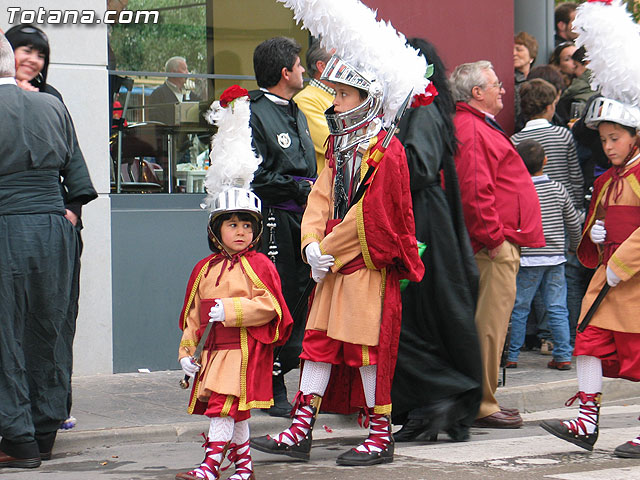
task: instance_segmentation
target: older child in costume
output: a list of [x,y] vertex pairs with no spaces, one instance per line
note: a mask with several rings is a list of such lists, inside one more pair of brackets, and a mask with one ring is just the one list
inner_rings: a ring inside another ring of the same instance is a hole
[[[248,98],[243,96],[216,116],[218,132],[213,142],[212,157],[214,162],[207,175],[208,206],[212,209],[208,226],[209,247],[214,253],[197,264],[190,275],[179,325],[183,332],[178,358],[185,373],[195,377],[188,409],[189,413],[203,414],[211,418],[210,428],[205,442],[205,458],[200,466],[188,472],[176,474],[176,480],[219,479],[221,463],[225,455],[237,470],[230,478],[234,480],[254,480],[249,443],[249,420],[251,408],[269,408],[273,403],[271,373],[273,346],[284,344],[290,333],[293,322],[284,301],[276,268],[264,254],[254,251],[262,233],[261,201],[248,188],[257,160],[250,148],[250,134],[239,141],[248,140],[248,152],[243,144],[239,149],[235,147],[237,123],[248,130],[249,109]],[[200,341],[205,342],[200,363],[195,363],[192,355]],[[234,170],[249,151],[251,156],[243,173]],[[214,323],[207,338],[201,338],[208,323]],[[229,117],[246,113],[246,123]],[[212,178],[227,174],[232,178]],[[238,184],[245,188],[230,187]]]
[[[543,422],[541,426],[554,435],[591,451],[598,437],[598,425],[603,376],[640,381],[640,324],[637,319],[640,306],[640,223],[640,153],[638,149],[638,129],[640,125],[640,91],[637,84],[623,88],[615,82],[622,73],[611,65],[611,55],[602,55],[602,41],[611,46],[613,39],[607,36],[611,29],[621,31],[631,50],[621,57],[626,60],[623,70],[637,83],[640,65],[637,59],[637,50],[640,46],[639,29],[630,19],[624,6],[617,1],[612,5],[592,3],[579,6],[575,24],[586,37],[582,40],[590,53],[594,76],[592,82],[601,84],[604,97],[596,99],[588,110],[585,120],[586,126],[598,130],[604,151],[613,166],[596,180],[582,240],[577,251],[579,260],[586,266],[597,269],[590,283],[582,305],[581,322],[606,284],[610,288],[585,329],[578,328],[574,352],[577,358],[579,392],[566,403],[570,405],[578,398],[580,406],[578,418],[567,421],[554,420]],[[640,458],[640,436],[617,447],[613,453],[619,457]],[[607,76],[612,69],[616,77]]]
[[[361,412],[361,424],[370,429],[368,438],[358,446],[340,455],[337,460],[338,465],[369,465],[392,462],[394,448],[390,421],[391,405],[390,392],[397,353],[401,316],[399,280],[403,277],[418,282],[425,271],[418,254],[410,192],[407,164],[403,146],[393,137],[385,150],[382,140],[391,133],[382,131],[383,114],[393,116],[400,106],[389,101],[395,86],[404,92],[400,104],[414,86],[392,85],[384,71],[373,69],[375,58],[341,45],[325,32],[322,39],[339,52],[328,62],[321,79],[335,84],[336,100],[325,113],[331,134],[328,141],[327,164],[311,191],[302,223],[302,254],[311,267],[313,280],[317,283],[309,312],[301,357],[303,365],[299,392],[296,397],[292,425],[279,434],[252,439],[252,446],[261,451],[309,460],[315,418],[322,402],[323,410],[341,413]],[[395,33],[377,35],[375,14],[358,2],[328,1],[315,3],[313,8],[306,12],[327,19],[332,30],[351,32],[341,15],[362,20],[371,36],[397,42],[399,58],[406,51],[417,67],[406,74],[409,79],[419,77],[415,84],[425,88],[426,62]],[[286,2],[298,15],[306,2]],[[311,19],[302,18],[313,35],[318,34]]]

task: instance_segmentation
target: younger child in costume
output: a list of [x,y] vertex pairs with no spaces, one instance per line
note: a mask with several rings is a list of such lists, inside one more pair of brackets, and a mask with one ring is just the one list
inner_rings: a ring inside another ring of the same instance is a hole
[[[312,278],[317,284],[312,299],[303,342],[301,383],[294,407],[292,426],[278,434],[252,439],[252,446],[261,451],[309,460],[313,426],[322,401],[323,410],[341,413],[361,412],[361,425],[369,428],[369,436],[359,445],[336,458],[339,465],[371,465],[393,461],[394,446],[390,425],[391,401],[390,392],[397,353],[401,319],[400,278],[420,281],[425,269],[418,255],[406,157],[402,145],[394,136],[384,149],[383,139],[392,133],[382,131],[383,116],[395,113],[388,100],[398,91],[381,70],[375,70],[376,59],[336,43],[330,32],[324,32],[322,39],[339,52],[330,59],[320,79],[335,84],[336,96],[333,105],[325,112],[330,130],[327,152],[327,164],[310,193],[301,228],[303,258],[311,266]],[[311,10],[307,1],[285,2],[298,15],[303,11],[327,21],[333,31],[350,32],[341,15],[346,13],[349,19],[357,18],[372,37],[377,37],[375,15],[359,2],[334,1],[314,2]],[[397,54],[407,53],[415,62],[406,77],[417,79],[415,86],[425,87],[426,62],[393,31],[388,37],[398,45]],[[303,16],[307,28],[316,36],[314,23]],[[412,90],[401,85],[400,103]]]
[[[541,426],[554,435],[591,451],[598,437],[598,425],[603,376],[640,381],[640,324],[637,319],[640,306],[640,228],[640,159],[638,129],[640,125],[640,94],[639,85],[640,63],[637,59],[637,50],[640,45],[640,29],[630,18],[620,1],[614,0],[613,6],[593,2],[579,6],[575,24],[587,37],[582,40],[586,44],[594,70],[594,87],[601,83],[604,97],[596,99],[591,105],[585,117],[585,125],[598,130],[605,153],[613,166],[596,179],[582,239],[577,252],[579,260],[587,267],[596,269],[582,303],[581,322],[605,285],[609,285],[609,290],[584,330],[578,329],[574,351],[577,361],[579,392],[565,404],[570,405],[578,398],[580,404],[578,418],[567,421],[554,420],[543,422]],[[623,64],[611,63],[611,55],[601,55],[601,41],[608,45],[620,45],[620,39],[613,39],[607,36],[613,29],[623,33],[631,50],[622,53]],[[613,453],[619,457],[640,458],[640,436],[617,447]],[[618,78],[632,79],[634,85],[618,85]],[[608,76],[612,70],[615,77]]]
[[[211,417],[210,427],[205,443],[205,459],[198,468],[176,475],[176,480],[219,479],[221,464],[225,456],[236,468],[231,480],[254,480],[249,443],[250,408],[268,408],[273,404],[271,370],[274,346],[283,344],[291,332],[292,320],[284,301],[276,268],[267,256],[254,250],[262,234],[261,202],[248,188],[258,161],[250,147],[248,96],[242,96],[213,114],[219,130],[212,144],[212,165],[207,175],[207,204],[212,210],[208,225],[209,246],[213,254],[199,262],[191,272],[179,325],[184,332],[180,343],[179,358],[184,373],[195,378],[187,411]],[[192,356],[199,341],[206,341],[200,363],[195,363]],[[207,324],[214,322],[206,339],[201,338]],[[244,171],[238,171],[237,164],[244,164]],[[228,174],[228,178],[216,178]]]

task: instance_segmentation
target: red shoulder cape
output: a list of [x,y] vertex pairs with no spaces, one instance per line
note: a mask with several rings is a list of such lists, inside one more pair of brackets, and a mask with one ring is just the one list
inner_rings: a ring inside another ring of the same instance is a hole
[[[417,283],[424,276],[424,265],[418,253],[407,162],[403,145],[394,137],[388,147],[362,200],[362,214],[367,252],[362,252],[367,264],[383,271],[384,295],[382,318],[378,352],[376,395],[376,412],[386,414],[391,413],[391,388],[396,361],[401,324],[401,302],[399,280],[404,277]],[[322,402],[322,410],[340,413],[351,413],[366,405],[358,369],[334,365],[330,382]],[[384,136],[381,135],[375,149],[380,147]]]
[[[585,267],[593,269],[597,268],[602,260],[602,255],[597,245],[592,242],[588,233],[595,222],[595,217],[597,209],[611,182],[612,178],[613,167],[607,170],[594,181],[592,196],[583,231],[583,236],[576,252],[579,260]],[[640,181],[640,161],[638,164],[630,168],[622,175],[625,177],[633,174]]]
[[[262,253],[251,251],[241,256],[240,265],[244,272],[257,287],[265,289],[272,295],[278,313],[270,323],[261,326],[240,328],[242,357],[240,410],[247,410],[251,408],[267,408],[273,404],[272,391],[272,379],[273,347],[283,345],[291,334],[293,322],[282,293],[279,275],[273,263]],[[208,272],[209,263],[215,255],[210,255],[197,263],[190,276],[180,317],[180,328],[184,329],[186,318],[201,280]],[[191,392],[190,413],[203,414],[207,404],[195,398],[199,383],[197,375]]]

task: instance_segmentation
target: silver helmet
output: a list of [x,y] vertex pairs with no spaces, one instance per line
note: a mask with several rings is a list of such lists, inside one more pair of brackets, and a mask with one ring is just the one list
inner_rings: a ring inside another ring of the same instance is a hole
[[360,71],[334,54],[327,64],[321,76],[321,80],[325,80],[329,82],[344,84],[361,90],[367,93],[367,97],[364,102],[352,109],[341,113],[336,113],[333,105],[325,111],[330,133],[338,138],[334,147],[339,151],[344,151],[359,143],[375,136],[382,129],[382,122],[383,86],[371,75]]
[[640,108],[625,104],[615,100],[603,97],[598,97],[591,104],[585,116],[585,124],[588,128],[597,129],[600,122],[611,122],[637,129],[640,127]]
[[213,200],[212,209],[209,218],[207,230],[209,238],[219,250],[222,250],[222,244],[213,231],[213,225],[215,221],[220,215],[228,213],[247,213],[252,215],[256,220],[258,227],[258,233],[254,232],[254,237],[251,243],[250,248],[254,246],[260,239],[263,231],[263,219],[261,211],[261,199],[250,190],[244,188],[232,187],[222,192]]

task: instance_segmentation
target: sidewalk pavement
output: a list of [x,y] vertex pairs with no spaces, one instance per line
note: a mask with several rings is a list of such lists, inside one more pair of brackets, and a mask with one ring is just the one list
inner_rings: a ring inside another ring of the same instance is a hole
[[[146,373],[135,373],[73,377],[73,405],[72,414],[77,420],[77,426],[69,431],[60,431],[54,451],[58,454],[80,449],[128,443],[183,442],[199,441],[201,432],[208,431],[208,418],[186,413],[190,390],[184,390],[177,386],[183,372],[175,370]],[[521,352],[517,369],[507,369],[506,385],[498,388],[497,396],[501,406],[518,408],[527,422],[527,413],[563,407],[565,401],[577,392],[575,362],[571,371],[550,370],[546,366],[551,357],[535,352]],[[364,436],[364,430],[357,428],[356,416],[348,416],[320,414],[314,432],[314,441],[340,437]],[[289,418],[272,418],[260,410],[253,410],[251,421],[251,434],[255,436],[278,432],[289,425]],[[636,383],[618,379],[604,379],[603,396],[607,401],[638,397],[638,389]],[[287,375],[286,380],[290,400],[297,390],[299,370],[294,370]]]

